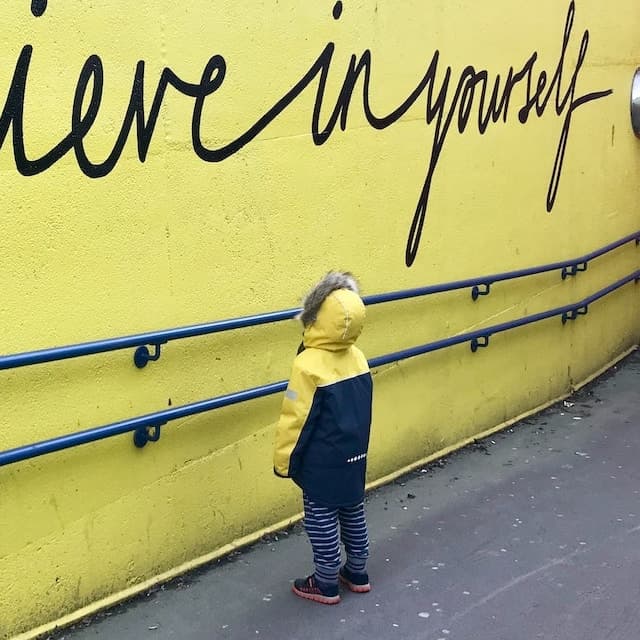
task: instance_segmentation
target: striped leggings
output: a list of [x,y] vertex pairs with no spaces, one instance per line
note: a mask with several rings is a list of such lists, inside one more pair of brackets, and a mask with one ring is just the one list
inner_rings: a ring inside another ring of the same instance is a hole
[[326,507],[315,502],[303,493],[304,509],[304,526],[312,547],[317,581],[328,583],[337,583],[341,560],[340,539],[344,545],[347,557],[346,567],[355,573],[364,573],[369,552],[369,541],[363,503],[350,507]]

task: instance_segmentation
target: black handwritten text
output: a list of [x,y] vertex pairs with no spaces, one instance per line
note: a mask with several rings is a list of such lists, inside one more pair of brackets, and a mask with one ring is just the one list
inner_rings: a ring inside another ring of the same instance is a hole
[[[146,159],[168,86],[194,100],[191,126],[193,151],[203,161],[211,163],[223,162],[253,140],[311,84],[317,82],[310,127],[314,145],[323,145],[330,139],[336,127],[345,130],[356,87],[360,85],[362,109],[368,123],[375,130],[386,129],[401,119],[422,96],[425,100],[425,124],[434,128],[426,175],[409,229],[404,262],[411,267],[418,253],[425,223],[432,183],[450,132],[455,129],[462,135],[471,125],[483,135],[492,123],[508,122],[513,111],[511,102],[517,84],[526,87],[524,104],[517,104],[517,119],[523,126],[532,117],[541,118],[550,107],[563,123],[546,196],[546,211],[552,211],[558,193],[573,116],[578,108],[612,94],[611,89],[577,95],[578,78],[587,55],[590,35],[588,29],[583,32],[573,70],[567,71],[567,57],[575,16],[575,1],[570,0],[557,65],[553,71],[535,70],[539,52],[535,52],[518,68],[511,66],[503,76],[469,65],[454,80],[451,67],[443,64],[438,49],[434,52],[424,74],[410,94],[392,111],[384,115],[375,114],[370,102],[373,59],[370,49],[351,57],[337,100],[324,124],[320,123],[335,46],[329,41],[301,78],[244,132],[219,148],[207,148],[202,137],[202,115],[207,99],[223,85],[227,71],[226,59],[218,53],[209,58],[197,83],[185,81],[167,66],[162,71],[147,114],[144,95],[145,61],[139,61],[134,72],[129,99],[117,137],[109,154],[100,160],[90,158],[83,142],[97,119],[103,97],[104,71],[102,59],[97,55],[90,55],[80,71],[73,98],[69,133],[48,152],[37,158],[27,157],[24,139],[24,106],[28,75],[33,55],[33,46],[25,45],[19,54],[5,104],[0,116],[0,149],[4,146],[10,127],[16,169],[25,177],[44,172],[72,150],[80,170],[89,178],[103,178],[117,165],[135,123],[138,157],[142,163]],[[31,10],[34,16],[41,17],[47,9],[47,0],[31,0]],[[333,6],[333,20],[339,20],[343,12],[342,1]]]

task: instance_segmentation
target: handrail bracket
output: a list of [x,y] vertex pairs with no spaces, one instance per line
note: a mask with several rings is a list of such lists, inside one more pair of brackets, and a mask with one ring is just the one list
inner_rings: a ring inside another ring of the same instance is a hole
[[161,353],[161,343],[153,344],[154,348],[153,356],[150,352],[147,346],[139,346],[136,350],[133,358],[135,366],[140,369],[145,367],[149,361],[155,361],[159,360]]
[[475,302],[480,296],[486,296],[490,294],[491,287],[491,283],[483,283],[473,287],[471,293],[472,298]]
[[474,353],[480,348],[485,348],[489,346],[489,341],[490,335],[485,335],[487,336],[482,336],[474,338],[470,341],[470,347],[472,352]]
[[562,314],[562,323],[565,324],[569,320],[575,320],[581,315],[586,315],[588,312],[588,305],[574,309],[567,311]]
[[578,274],[577,273],[586,271],[588,267],[588,262],[585,262],[563,267],[562,272],[562,280],[564,280],[568,277],[572,277]]
[[167,423],[163,422],[153,425],[139,427],[134,431],[133,438],[134,445],[138,448],[142,448],[149,442],[156,442],[160,439],[161,431],[161,427]]

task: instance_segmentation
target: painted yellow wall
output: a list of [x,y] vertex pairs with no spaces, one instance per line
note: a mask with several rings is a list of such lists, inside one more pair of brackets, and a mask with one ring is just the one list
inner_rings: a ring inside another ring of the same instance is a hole
[[[555,91],[539,117],[534,110],[522,125],[517,114],[526,102],[526,80],[513,87],[506,118],[478,133],[479,90],[461,89],[472,113],[463,133],[458,132],[458,106],[436,165],[420,247],[409,268],[404,257],[409,231],[437,135],[442,136],[462,71],[469,64],[476,79],[486,69],[489,89],[512,68],[517,75],[534,52],[533,88],[544,68],[551,83],[560,59],[569,2],[345,0],[341,17],[334,19],[332,2],[286,2],[50,0],[42,16],[33,16],[29,0],[13,0],[2,8],[3,37],[0,46],[0,106],[10,96],[0,122],[1,233],[0,353],[7,354],[296,306],[305,290],[328,268],[349,268],[359,276],[365,293],[377,293],[535,265],[581,255],[639,228],[640,144],[631,134],[628,94],[633,72],[640,63],[640,8],[636,0],[578,0],[566,48],[558,105]],[[58,619],[296,514],[301,509],[296,489],[271,475],[271,445],[280,399],[272,397],[171,424],[157,443],[137,451],[127,435],[0,469],[0,638],[7,638]],[[489,348],[472,356],[467,344],[375,371],[375,409],[369,478],[373,481],[557,398],[638,341],[638,289],[632,284],[593,306],[588,317],[563,327],[558,319],[494,337]],[[129,351],[0,372],[0,450],[285,378],[301,332],[294,322],[169,343],[158,362],[136,370]],[[491,296],[472,303],[468,290],[372,308],[361,346],[370,357],[577,300],[639,267],[637,249],[632,244],[594,262],[587,273],[564,282],[554,273],[495,286]],[[439,50],[438,68],[431,83],[433,113],[426,124],[427,88],[397,120],[378,130],[365,118],[361,77],[353,91],[344,132],[338,124],[323,145],[313,144],[312,119],[319,81],[317,74],[294,100],[286,99],[330,43],[335,43],[320,108],[320,129],[325,126],[338,99],[350,58],[370,51],[369,109],[379,117],[392,113],[417,87]],[[117,160],[103,177],[91,178],[83,154],[99,166],[112,152],[127,110],[137,62],[143,60],[146,114],[165,66],[192,87],[167,87],[144,163],[138,156],[135,123]],[[205,148],[222,149],[254,131],[247,143],[218,163],[199,158],[192,143],[192,119],[198,101],[202,109],[199,130]],[[555,207],[547,214],[547,194],[561,134],[572,104],[573,110]],[[201,86],[202,70],[215,55],[223,56],[227,72],[219,88]],[[24,72],[28,45],[33,46],[23,98],[13,74]],[[582,66],[576,70],[584,30],[590,34]],[[580,105],[582,95],[610,90],[614,93]],[[437,96],[444,96],[443,121],[438,125]],[[20,120],[27,162],[20,157]],[[46,155],[63,141],[57,161]],[[443,90],[446,67],[452,68],[448,90]],[[83,65],[85,92],[77,91]],[[38,14],[47,3],[33,1]]]

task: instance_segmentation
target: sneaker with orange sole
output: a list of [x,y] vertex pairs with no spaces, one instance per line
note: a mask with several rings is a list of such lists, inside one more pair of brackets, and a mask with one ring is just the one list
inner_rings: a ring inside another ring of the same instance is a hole
[[292,587],[293,593],[299,597],[320,603],[330,605],[338,604],[340,601],[340,597],[338,589],[338,584],[332,585],[320,585],[316,580],[314,574],[305,578],[296,579]]
[[345,566],[340,569],[339,576],[339,580],[351,591],[357,593],[366,593],[371,590],[371,586],[369,582],[369,578],[367,573],[355,573],[351,571]]

